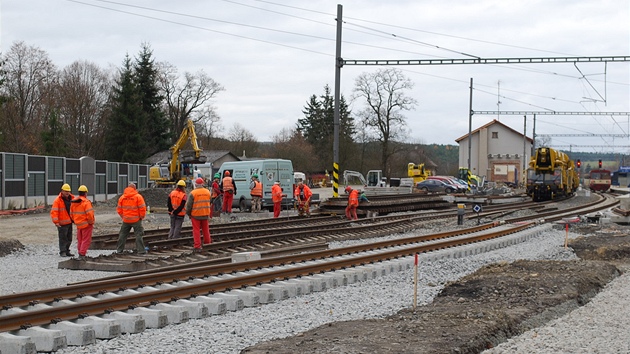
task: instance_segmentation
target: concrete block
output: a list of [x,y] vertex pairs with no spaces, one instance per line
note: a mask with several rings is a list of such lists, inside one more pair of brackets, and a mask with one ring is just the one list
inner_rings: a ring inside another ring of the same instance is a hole
[[145,319],[141,315],[122,312],[120,311],[115,311],[110,313],[102,315],[103,318],[108,319],[116,320],[120,324],[121,332],[131,334],[143,332],[146,328]]
[[211,298],[207,296],[199,296],[188,299],[190,301],[203,303],[206,307],[208,309],[208,313],[214,315],[221,315],[227,313],[227,308],[226,301],[222,299],[215,298]]
[[168,319],[170,324],[181,323],[187,322],[189,319],[189,314],[185,307],[169,304],[163,303],[159,303],[148,308],[153,309],[157,309],[162,311],[166,315]]
[[291,279],[283,281],[283,282],[288,284],[295,285],[296,287],[296,295],[299,296],[309,294],[313,292],[313,286],[311,281],[307,279],[302,278],[298,278],[296,279]]
[[115,320],[111,319],[107,319],[95,316],[87,316],[87,317],[76,320],[76,323],[81,324],[89,324],[93,327],[95,332],[96,338],[101,339],[109,339],[117,337],[121,335],[121,331],[120,324]]
[[233,253],[231,257],[233,263],[243,262],[253,260],[260,260],[261,256],[260,252],[253,251],[251,252],[245,252]]
[[34,354],[37,352],[35,343],[33,341],[30,336],[24,336],[16,335],[8,333],[0,333],[0,353],[30,354]]
[[344,285],[353,284],[359,281],[358,278],[359,276],[355,270],[351,268],[347,269],[345,269],[336,271],[334,272],[338,273],[344,277],[343,283]]
[[228,311],[239,311],[243,309],[245,305],[243,300],[239,296],[232,294],[220,293],[216,293],[208,296],[210,298],[220,299],[225,301],[226,307]]
[[[251,290],[247,290],[233,289],[225,294],[236,295],[243,301],[245,307],[254,307],[259,306],[260,302],[260,295],[256,292]],[[264,298],[265,301],[270,302],[268,298]],[[273,294],[269,292],[268,296],[272,296]],[[273,299],[270,300],[273,301]]]
[[20,330],[14,333],[19,336],[28,336],[33,341],[38,352],[55,352],[67,347],[67,341],[65,336],[62,331],[43,328],[36,326],[24,330]]
[[307,279],[311,280],[311,284],[313,285],[313,291],[316,292],[324,291],[328,289],[332,285],[329,285],[329,281],[332,282],[332,280],[328,277],[322,277],[322,275],[318,274],[319,275],[314,275],[305,277],[302,279]]
[[302,290],[298,285],[294,283],[290,283],[286,281],[279,281],[274,283],[274,285],[281,286],[286,290],[287,298],[291,298],[303,295],[302,294],[301,292]]
[[126,311],[131,314],[136,314],[142,316],[145,322],[146,328],[162,328],[168,325],[169,321],[167,316],[161,310],[139,307]]
[[95,331],[90,324],[84,324],[76,323],[68,321],[62,321],[57,323],[46,326],[50,329],[62,331],[66,337],[67,344],[71,346],[82,346],[96,343],[96,338]]
[[286,287],[277,283],[272,283],[274,284],[263,284],[259,286],[259,288],[266,289],[270,289],[273,293],[273,294],[275,301],[279,301],[284,300],[289,298],[289,292]]
[[[262,304],[267,304],[276,301],[275,295],[271,289],[268,289],[262,288],[258,286],[253,286],[255,287],[249,287],[244,290],[249,291],[250,291],[257,294],[258,296],[258,302]],[[248,306],[246,302],[245,306]]]
[[174,305],[185,307],[188,313],[189,318],[196,318],[196,319],[208,317],[208,309],[203,303],[199,302],[195,302],[185,299],[180,299],[171,303]]

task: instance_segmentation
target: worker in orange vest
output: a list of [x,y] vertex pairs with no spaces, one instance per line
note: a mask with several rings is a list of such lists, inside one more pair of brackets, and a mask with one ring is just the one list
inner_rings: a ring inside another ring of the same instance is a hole
[[76,199],[72,200],[70,208],[70,215],[77,227],[77,245],[79,257],[79,260],[86,260],[86,254],[91,244],[92,238],[93,226],[95,222],[94,212],[91,201],[87,199],[87,194],[88,190],[85,185],[81,185],[78,189],[79,195]]
[[237,191],[236,186],[233,179],[230,175],[230,171],[224,171],[224,177],[222,180],[223,199],[222,212],[231,214],[232,210],[232,206],[234,195]]
[[253,174],[251,178],[252,180],[250,184],[250,192],[252,208],[251,209],[252,212],[261,212],[261,201],[263,194],[263,190],[262,183],[258,179],[258,174]]
[[359,204],[359,194],[358,190],[353,189],[349,186],[345,187],[345,192],[349,194],[347,206],[345,210],[346,216],[349,220],[358,220],[357,212],[357,208]]
[[281,209],[281,205],[283,198],[287,196],[286,194],[283,194],[283,190],[280,186],[280,182],[276,181],[272,187],[272,199],[274,206],[274,218],[278,218],[280,215]]
[[212,208],[211,217],[216,216],[220,216],[222,208],[222,198],[223,200],[222,191],[219,181],[220,179],[220,173],[215,173],[212,184],[211,191],[211,202]]
[[117,212],[122,219],[122,224],[119,233],[119,237],[117,245],[117,253],[123,253],[126,242],[132,227],[135,235],[136,243],[136,252],[141,255],[147,254],[143,240],[144,232],[142,221],[146,215],[146,207],[145,200],[137,190],[135,183],[130,183],[125,189],[122,196],[118,199]]
[[209,227],[209,220],[211,213],[211,194],[209,190],[204,187],[204,182],[203,178],[198,178],[194,181],[195,187],[188,197],[185,208],[186,208],[186,213],[191,220],[194,243],[194,252],[201,252],[202,248],[201,237],[200,233],[203,233],[203,244],[206,245],[211,243],[211,237]]
[[295,202],[295,206],[298,211],[298,216],[304,216],[304,214],[310,217],[310,201],[312,194],[312,192],[310,188],[304,184],[302,180],[299,180],[296,188],[294,192]]
[[61,257],[72,257],[75,255],[70,252],[70,248],[72,241],[72,220],[70,216],[70,211],[71,201],[75,198],[71,193],[71,187],[67,183],[62,185],[60,193],[53,202],[50,214],[52,221],[57,228],[59,243],[59,253]]
[[170,227],[168,237],[168,239],[175,239],[181,237],[181,230],[185,215],[186,215],[185,208],[187,197],[185,190],[186,184],[185,180],[179,180],[176,185],[176,187],[169,195],[167,205],[170,217]]

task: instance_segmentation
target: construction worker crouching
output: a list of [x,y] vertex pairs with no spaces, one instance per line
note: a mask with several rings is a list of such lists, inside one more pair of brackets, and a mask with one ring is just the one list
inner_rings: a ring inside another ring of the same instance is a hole
[[298,183],[294,193],[295,200],[295,207],[298,211],[298,216],[304,216],[304,214],[310,217],[310,201],[312,196],[312,192],[310,188],[304,184],[301,179]]

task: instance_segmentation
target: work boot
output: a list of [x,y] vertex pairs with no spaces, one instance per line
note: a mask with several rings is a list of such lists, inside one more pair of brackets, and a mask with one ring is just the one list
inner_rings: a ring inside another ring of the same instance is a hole
[[66,251],[65,253],[66,255],[64,256],[68,257],[72,257],[76,256],[69,251]]
[[60,256],[63,257],[68,257],[67,253],[65,252],[60,252]]

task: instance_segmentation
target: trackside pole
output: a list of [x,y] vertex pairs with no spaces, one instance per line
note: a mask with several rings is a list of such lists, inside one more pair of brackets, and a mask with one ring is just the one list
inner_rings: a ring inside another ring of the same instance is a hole
[[569,225],[567,222],[565,225],[566,234],[565,232],[565,239],[564,248],[567,249],[568,247],[568,239],[569,229]]
[[414,256],[414,290],[413,307],[415,311],[417,306],[418,282],[418,255],[417,252]]

